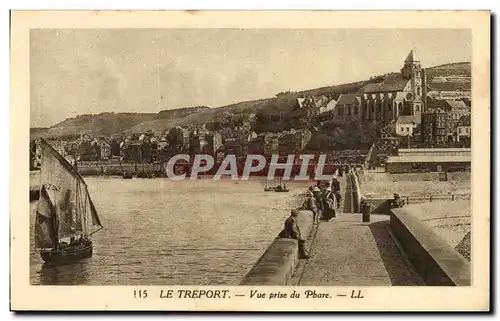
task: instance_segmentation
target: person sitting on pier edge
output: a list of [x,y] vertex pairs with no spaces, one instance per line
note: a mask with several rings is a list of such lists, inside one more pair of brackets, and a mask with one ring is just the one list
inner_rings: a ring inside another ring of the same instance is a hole
[[399,208],[403,207],[405,203],[403,199],[401,198],[399,194],[395,193],[394,194],[394,198],[391,202],[391,208]]
[[323,199],[321,191],[316,185],[314,188],[313,186],[313,193],[317,209],[316,222],[319,223],[319,221],[322,217],[324,207],[323,204]]
[[284,237],[289,238],[296,239],[298,242],[299,258],[304,259],[309,259],[309,255],[306,253],[305,246],[305,240],[303,239],[298,225],[296,219],[298,215],[299,211],[295,209],[291,211],[290,216],[285,220],[284,227]]

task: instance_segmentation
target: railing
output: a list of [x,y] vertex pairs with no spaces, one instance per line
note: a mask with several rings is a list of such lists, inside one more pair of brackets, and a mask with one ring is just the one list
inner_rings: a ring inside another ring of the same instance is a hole
[[364,169],[368,170],[371,163],[372,154],[375,146],[375,144],[373,143],[370,148],[366,156],[363,166]]
[[354,213],[359,213],[361,210],[361,200],[362,196],[358,178],[357,174],[352,170],[350,170],[347,176],[347,182],[349,185],[350,190],[352,198],[351,202],[351,211]]
[[401,196],[401,198],[405,200],[406,204],[424,203],[436,201],[449,200],[453,201],[460,200],[470,200],[471,198],[471,194],[467,193],[462,193],[464,194],[451,194],[441,195],[419,196]]

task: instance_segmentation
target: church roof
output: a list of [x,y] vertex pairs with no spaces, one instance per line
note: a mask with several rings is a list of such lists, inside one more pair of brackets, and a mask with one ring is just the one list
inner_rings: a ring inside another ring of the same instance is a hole
[[416,56],[416,50],[414,49],[412,49],[409,53],[406,59],[405,58],[405,63],[412,62],[419,62],[418,58]]
[[410,80],[404,77],[398,73],[391,73],[386,76],[382,82],[367,84],[359,90],[363,93],[391,92],[396,91],[402,91]]
[[355,94],[342,94],[339,99],[337,103],[337,104],[342,105],[352,105],[356,102],[355,101],[361,102],[360,101],[359,97]]

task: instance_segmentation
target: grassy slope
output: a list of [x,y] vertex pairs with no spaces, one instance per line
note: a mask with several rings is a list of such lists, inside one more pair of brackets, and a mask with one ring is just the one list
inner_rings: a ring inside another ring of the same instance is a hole
[[[288,112],[290,111],[290,102],[302,95],[332,95],[336,96],[341,93],[351,93],[357,91],[366,84],[375,80],[366,80],[353,83],[324,87],[293,93],[289,93],[272,98],[241,102],[222,107],[199,111],[183,117],[178,117],[171,119],[157,119],[159,114],[147,113],[103,113],[95,115],[82,115],[75,118],[71,118],[55,125],[46,131],[31,132],[33,136],[57,136],[90,132],[96,135],[107,135],[119,132],[142,132],[146,130],[162,130],[181,125],[200,124],[216,119],[220,115],[225,112],[249,114],[257,112],[261,109]],[[448,64],[427,68],[427,76],[430,87],[436,90],[470,90],[470,83],[448,83],[440,84],[431,82],[433,78],[438,76],[457,75],[471,76],[470,62]]]

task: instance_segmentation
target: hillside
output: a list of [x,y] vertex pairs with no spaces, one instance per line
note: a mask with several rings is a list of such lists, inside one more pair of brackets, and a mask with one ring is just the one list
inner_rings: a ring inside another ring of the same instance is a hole
[[241,113],[246,115],[264,106],[269,101],[274,99],[264,99],[262,100],[257,100],[241,102],[234,104],[222,107],[200,111],[181,118],[165,119],[157,119],[139,124],[124,131],[127,133],[139,133],[150,129],[154,131],[157,130],[165,130],[177,126],[201,124],[221,118],[227,112],[234,114]]
[[460,62],[458,63],[453,63],[441,65],[429,68],[427,68],[427,79],[429,86],[432,90],[443,91],[453,91],[457,90],[466,91],[471,91],[471,64],[468,62]]
[[152,113],[121,113],[105,112],[98,114],[90,114],[80,115],[76,117],[67,119],[51,127],[45,132],[43,136],[48,137],[55,137],[79,135],[81,134],[88,133],[94,136],[105,135],[110,135],[114,133],[119,132],[143,122],[155,119],[156,114]]
[[165,119],[172,120],[185,117],[192,114],[197,113],[203,110],[209,110],[210,107],[200,106],[198,107],[183,108],[172,110],[165,110],[158,113],[120,113],[106,112],[98,114],[88,114],[80,115],[74,118],[67,119],[49,128],[32,128],[30,133],[33,138],[40,137],[68,137],[79,136],[80,134],[89,133],[94,136],[105,136],[120,132],[133,127],[139,124],[146,123],[156,120],[160,121]]
[[[318,95],[324,95],[337,98],[339,94],[356,92],[367,84],[380,82],[386,75],[381,75],[367,80],[333,86],[324,87],[296,92],[278,93],[276,97],[249,101],[245,101],[217,108],[211,108],[203,106],[166,110],[156,113],[103,113],[95,115],[83,115],[68,119],[51,127],[47,130],[38,130],[32,131],[32,136],[49,136],[56,137],[89,133],[96,135],[108,135],[120,132],[136,133],[148,130],[164,130],[177,126],[199,124],[220,120],[230,114],[239,114],[248,115],[254,112],[262,123],[258,131],[278,131],[283,130],[281,127],[288,127],[292,121],[291,111],[296,105],[296,98],[303,96]],[[427,76],[429,87],[433,90],[470,90],[471,65],[467,62],[453,63],[427,68]],[[277,122],[273,121],[273,117],[289,123],[280,127]]]
[[204,106],[195,106],[197,107],[192,107],[175,109],[163,110],[158,113],[156,117],[158,119],[173,119],[187,116],[196,113],[203,111],[209,110],[211,108]]
[[49,129],[50,128],[40,127],[32,127],[34,128],[30,128],[30,135],[33,136],[41,136],[45,135],[45,134]]

